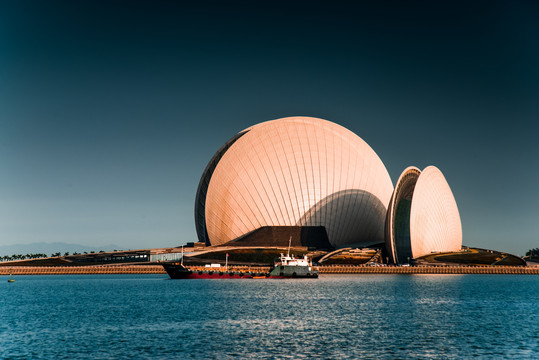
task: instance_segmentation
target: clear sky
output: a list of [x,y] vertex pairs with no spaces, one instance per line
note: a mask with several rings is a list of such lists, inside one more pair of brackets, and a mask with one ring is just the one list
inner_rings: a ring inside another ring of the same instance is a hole
[[196,240],[193,210],[198,181],[212,154],[233,134],[256,123],[281,117],[299,115],[319,117],[341,124],[363,138],[380,155],[394,183],[406,167],[435,165],[442,170],[455,196],[461,216],[464,244],[523,254],[528,249],[539,245],[539,7],[531,2],[379,1],[247,1],[187,2],[165,1],[17,1],[0,2],[0,245],[40,242],[61,242],[96,245],[116,244],[124,248],[165,247]]

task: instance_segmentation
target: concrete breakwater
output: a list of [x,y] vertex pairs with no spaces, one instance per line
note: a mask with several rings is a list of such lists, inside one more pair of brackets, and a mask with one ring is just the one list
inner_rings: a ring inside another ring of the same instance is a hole
[[165,272],[161,265],[123,265],[119,266],[18,266],[10,268],[8,267],[0,267],[0,275],[9,275],[10,273],[14,275],[64,275],[87,274],[164,274]]
[[[96,265],[92,266],[13,266],[15,267],[0,266],[0,275],[49,275],[104,274],[166,274],[164,268],[160,265]],[[269,272],[269,267],[234,266],[228,269],[235,271],[248,272],[246,271],[261,273]],[[194,271],[206,270],[223,271],[223,268],[189,267]]]
[[[510,274],[539,275],[539,267],[493,266],[478,267],[464,266],[445,266],[431,267],[427,266],[409,267],[361,266],[339,265],[318,266],[319,274]],[[0,275],[9,275],[10,273],[14,275],[64,275],[87,274],[165,274],[164,268],[160,265],[115,265],[101,266],[34,266],[0,267]],[[246,271],[263,273],[269,271],[269,267],[259,267],[235,266],[229,270],[246,272]],[[207,269],[202,267],[191,267],[196,271]],[[216,272],[220,269],[212,269]]]
[[484,266],[480,267],[474,266],[427,266],[405,267],[401,266],[397,267],[387,266],[345,266],[341,265],[333,266],[321,266],[319,270],[321,274],[511,274],[534,275],[539,275],[539,267],[500,266]]

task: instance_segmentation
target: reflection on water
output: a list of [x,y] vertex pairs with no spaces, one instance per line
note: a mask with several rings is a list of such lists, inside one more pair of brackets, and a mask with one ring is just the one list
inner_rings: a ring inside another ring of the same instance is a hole
[[96,276],[19,276],[16,283],[9,284],[0,276],[0,358],[64,359],[201,358],[347,359],[370,358],[382,359],[409,358],[456,359],[474,357],[498,359],[534,358],[539,352],[539,276],[484,275],[323,275],[317,280],[168,280],[166,276],[154,275]]

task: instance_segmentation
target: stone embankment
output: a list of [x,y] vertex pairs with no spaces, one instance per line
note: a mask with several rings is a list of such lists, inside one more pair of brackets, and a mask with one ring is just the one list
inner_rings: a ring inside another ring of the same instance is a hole
[[320,266],[318,271],[322,274],[516,274],[539,275],[539,267],[500,266],[417,266],[413,267],[399,266],[395,267],[391,266],[348,266],[338,265]]
[[15,266],[11,268],[7,267],[0,267],[0,275],[9,275],[10,273],[14,275],[64,275],[87,274],[161,274],[166,273],[161,265],[122,265],[120,266]]
[[[364,266],[342,265],[328,265],[318,267],[320,274],[516,274],[539,275],[539,266],[527,267],[505,266],[485,266],[481,267],[465,266],[443,266],[431,267],[427,266],[409,267]],[[33,267],[27,266],[6,267],[0,266],[0,275],[45,275],[105,274],[165,274],[164,268],[160,265],[110,265],[106,266],[37,266]],[[233,266],[235,271],[265,272],[269,271],[269,267],[261,267]],[[199,267],[193,267],[193,270],[199,270]]]
[[[78,274],[82,275],[101,274],[164,274],[166,273],[161,265],[97,265],[93,266],[13,266],[15,267],[0,266],[0,275],[74,275]],[[230,268],[230,270],[248,272],[268,272],[270,267],[263,267],[235,266]],[[204,267],[189,267],[195,271],[208,269]]]

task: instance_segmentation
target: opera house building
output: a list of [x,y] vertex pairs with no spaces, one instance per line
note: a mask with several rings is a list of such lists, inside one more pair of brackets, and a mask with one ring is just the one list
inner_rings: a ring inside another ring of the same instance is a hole
[[196,195],[195,220],[198,239],[208,245],[268,246],[287,246],[291,237],[293,245],[327,249],[385,247],[390,259],[396,263],[434,252],[459,251],[462,244],[462,233],[458,209],[448,184],[440,171],[434,167],[428,167],[422,171],[413,167],[406,169],[394,188],[389,174],[381,160],[372,148],[356,134],[335,123],[313,117],[288,117],[257,124],[236,134],[217,151],[203,172]]

